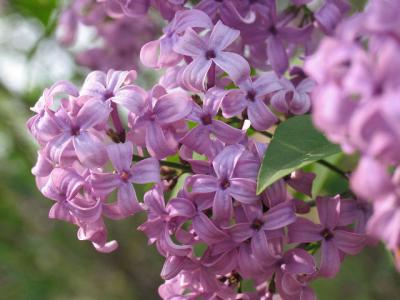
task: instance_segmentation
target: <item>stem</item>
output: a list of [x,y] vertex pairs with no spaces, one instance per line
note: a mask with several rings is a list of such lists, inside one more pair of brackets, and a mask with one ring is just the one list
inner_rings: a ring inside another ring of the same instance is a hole
[[[191,166],[178,163],[166,161],[160,160],[159,162],[161,166],[164,166],[176,169],[179,169],[185,172],[192,172]],[[137,162],[147,158],[150,158],[148,157],[142,157],[134,154],[133,157],[133,161]]]
[[348,180],[348,177],[346,173],[342,170],[337,167],[329,162],[325,160],[322,159],[316,162],[324,166],[332,171],[336,173],[345,179]]
[[112,110],[111,115],[112,121],[114,125],[115,129],[116,130],[118,134],[123,134],[125,131],[118,113],[118,111],[116,103],[112,102],[111,103]]

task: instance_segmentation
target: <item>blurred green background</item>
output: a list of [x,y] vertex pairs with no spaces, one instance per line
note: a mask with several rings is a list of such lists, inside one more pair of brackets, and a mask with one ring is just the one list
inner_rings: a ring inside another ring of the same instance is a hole
[[[59,300],[63,299],[90,300],[123,299],[158,299],[157,288],[161,281],[159,277],[162,261],[154,248],[147,246],[147,239],[135,229],[143,220],[144,216],[108,224],[111,238],[119,241],[121,247],[113,254],[101,254],[95,251],[90,243],[77,240],[75,226],[47,219],[51,202],[43,198],[36,189],[34,179],[30,172],[36,157],[36,146],[25,130],[25,123],[31,114],[29,109],[37,100],[43,89],[59,79],[69,79],[78,83],[87,71],[76,66],[70,53],[58,45],[54,37],[55,20],[62,1],[52,0],[10,0],[7,5],[4,0],[0,0],[0,299]],[[339,275],[334,280],[318,280],[314,285],[320,299],[354,299],[358,300],[379,299],[400,299],[400,278],[391,264],[391,259],[383,247],[368,248],[358,257],[347,257]],[[321,171],[319,177],[324,179],[323,193],[331,193],[330,188],[344,186],[340,179]]]

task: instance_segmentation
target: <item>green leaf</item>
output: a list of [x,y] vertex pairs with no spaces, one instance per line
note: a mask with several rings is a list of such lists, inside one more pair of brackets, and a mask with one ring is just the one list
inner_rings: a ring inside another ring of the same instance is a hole
[[340,152],[340,148],[336,145],[332,144],[318,131],[313,126],[310,117],[308,116],[299,116],[291,118],[278,126],[266,152],[258,176],[257,193],[260,194],[263,190],[276,181],[292,172],[309,164],[329,156]]

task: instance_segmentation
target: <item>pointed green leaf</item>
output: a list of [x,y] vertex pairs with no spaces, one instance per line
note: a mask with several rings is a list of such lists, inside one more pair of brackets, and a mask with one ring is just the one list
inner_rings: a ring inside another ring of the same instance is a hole
[[340,152],[340,148],[336,145],[329,143],[324,135],[315,129],[309,115],[293,117],[289,119],[278,126],[266,152],[258,176],[257,194],[261,193],[267,187],[279,179],[289,174],[295,170],[326,157]]

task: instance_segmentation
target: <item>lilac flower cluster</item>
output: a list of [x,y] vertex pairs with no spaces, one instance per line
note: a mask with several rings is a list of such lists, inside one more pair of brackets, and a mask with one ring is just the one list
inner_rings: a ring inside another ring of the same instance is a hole
[[[160,31],[160,27],[146,15],[127,16],[119,12],[112,11],[115,5],[108,5],[102,1],[90,0],[74,0],[61,14],[58,24],[58,38],[61,44],[65,46],[70,46],[74,45],[79,35],[81,26],[87,26],[91,28],[95,28],[97,36],[94,42],[97,46],[81,51],[77,53],[75,59],[77,63],[90,69],[106,71],[110,69],[130,70],[139,66],[138,54],[143,44],[157,36]],[[111,3],[116,1],[107,1]]]
[[318,83],[313,96],[313,116],[315,124],[333,141],[341,144],[343,150],[348,153],[359,152],[361,156],[358,166],[351,178],[352,188],[360,198],[372,201],[373,211],[367,225],[368,233],[385,242],[387,246],[395,255],[398,267],[400,270],[400,200],[398,192],[399,186],[399,169],[400,157],[397,150],[400,143],[398,109],[399,86],[400,78],[397,70],[400,65],[399,53],[400,49],[399,21],[400,5],[398,1],[389,0],[381,1],[374,0],[370,2],[365,12],[354,16],[340,26],[333,37],[325,38],[316,53],[306,61],[306,70]]
[[[397,20],[394,16],[390,26],[379,21],[387,11],[377,3],[365,14],[348,21],[351,25],[340,25],[336,35],[325,39],[316,54],[307,60],[306,69],[316,80],[309,79],[300,65],[291,65],[292,57],[300,60],[312,53],[322,34],[331,35],[350,6],[343,0],[326,0],[314,11],[307,6],[308,0],[293,0],[289,6],[278,11],[275,0],[205,0],[199,1],[117,0],[85,1],[73,1],[64,21],[68,42],[72,40],[78,19],[101,28],[111,25],[109,47],[114,51],[126,43],[129,55],[137,53],[145,67],[164,71],[157,84],[147,91],[135,83],[136,71],[93,71],[86,78],[81,88],[63,80],[46,90],[33,108],[35,114],[28,122],[28,128],[40,146],[37,163],[32,170],[41,194],[55,201],[48,216],[78,225],[78,239],[91,241],[98,251],[111,252],[117,248],[117,241],[108,241],[104,219],[120,220],[144,212],[148,219],[139,227],[166,260],[160,275],[166,281],[159,289],[160,296],[165,299],[272,299],[278,296],[284,299],[316,299],[309,283],[320,277],[335,277],[345,256],[358,254],[367,242],[366,230],[378,232],[393,250],[398,249],[399,227],[399,203],[396,193],[397,171],[393,176],[386,172],[386,166],[397,166],[395,109],[391,109],[396,86],[394,65],[398,32],[393,31]],[[315,174],[298,170],[274,183],[260,194],[256,194],[257,176],[269,142],[264,135],[270,136],[276,124],[294,115],[308,114],[311,110],[316,123],[333,141],[342,143],[345,150],[360,149],[364,155],[351,183],[361,198],[374,197],[374,212],[371,218],[368,203],[338,195],[312,198],[311,190]],[[141,20],[148,20],[149,8],[157,9],[168,22],[160,38],[146,42],[125,38],[131,26],[135,37],[142,34]],[[114,64],[114,56],[99,54],[93,67],[103,70]],[[145,193],[143,201],[136,196],[135,187],[144,184],[152,184]],[[366,32],[371,35],[366,51],[361,36]],[[132,63],[122,59],[120,69],[131,70]],[[378,180],[368,180],[371,170],[380,175]],[[307,196],[309,201],[295,199],[299,192]],[[371,80],[371,70],[376,63],[379,70]],[[378,59],[370,59],[382,52]],[[315,97],[311,104],[311,91]]]

